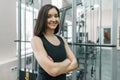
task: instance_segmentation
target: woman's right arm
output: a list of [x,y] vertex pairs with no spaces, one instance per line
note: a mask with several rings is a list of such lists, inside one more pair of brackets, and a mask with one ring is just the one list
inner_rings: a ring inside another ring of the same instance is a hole
[[45,49],[44,48],[42,41],[39,37],[35,36],[32,38],[32,39],[31,43],[35,58],[36,58],[39,64],[49,75],[53,76],[57,76],[64,73],[65,69],[70,65],[70,60],[68,59],[63,60],[65,61],[59,62],[54,62],[48,55]]

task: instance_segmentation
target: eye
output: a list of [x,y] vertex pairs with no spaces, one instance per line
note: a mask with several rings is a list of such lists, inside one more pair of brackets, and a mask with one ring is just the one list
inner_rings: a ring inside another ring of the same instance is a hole
[[58,16],[59,18],[58,14],[55,14],[56,19]]
[[58,18],[59,17],[58,14],[53,14],[55,15],[48,14],[47,18],[53,18],[51,17]]
[[48,18],[51,18],[52,16],[53,15],[48,15]]

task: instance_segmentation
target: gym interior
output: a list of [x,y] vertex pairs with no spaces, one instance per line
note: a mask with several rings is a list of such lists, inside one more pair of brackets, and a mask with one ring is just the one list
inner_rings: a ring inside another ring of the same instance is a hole
[[39,10],[40,9],[42,5],[48,4],[52,4],[58,7],[60,11],[60,29],[58,35],[61,35],[65,37],[70,47],[75,54],[76,57],[79,65],[77,69],[71,72],[67,73],[66,78],[66,80],[120,80],[120,0],[0,0],[0,54],[0,80],[35,80],[38,70],[38,65],[34,57],[33,51],[30,43],[33,36],[33,30]]

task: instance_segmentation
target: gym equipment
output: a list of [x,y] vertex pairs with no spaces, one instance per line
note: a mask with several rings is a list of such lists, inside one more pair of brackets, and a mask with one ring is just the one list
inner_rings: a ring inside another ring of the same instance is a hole
[[[25,62],[24,62],[25,64],[24,70],[21,69],[19,70],[19,80],[35,80],[37,76],[37,73],[35,69],[30,69],[30,67],[27,67],[27,66],[30,66],[31,64],[34,65],[34,61],[32,61],[32,59],[34,60],[34,56],[26,56],[26,58],[23,58],[27,60],[24,60]],[[26,54],[25,54],[26,55]],[[32,58],[33,57],[33,58]]]
[[[25,0],[24,16],[24,26],[23,28],[21,24],[22,20],[21,17],[22,13],[21,15],[22,11],[21,4],[22,4],[22,0],[18,0],[18,40],[15,40],[15,42],[18,42],[18,75],[17,80],[36,80],[37,75],[37,71],[34,66],[36,65],[34,55],[32,51],[28,53],[28,51],[27,53],[28,49],[27,44],[30,44],[30,41],[27,40],[27,36],[26,31],[27,33],[26,29],[27,31],[26,27],[27,29],[26,24],[26,6],[30,5],[29,6],[33,4],[33,8],[34,7],[34,3],[33,0]],[[23,32],[20,31],[24,30],[23,31]],[[32,17],[34,17],[33,15]],[[34,10],[33,11],[34,13]]]

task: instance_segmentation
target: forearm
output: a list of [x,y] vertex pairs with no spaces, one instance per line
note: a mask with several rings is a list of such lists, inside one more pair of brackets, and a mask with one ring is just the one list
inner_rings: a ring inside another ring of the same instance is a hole
[[[77,68],[77,65],[76,60],[71,60],[67,58],[63,61],[61,62],[54,62],[51,57],[47,56],[47,58],[52,62],[48,63],[51,65],[47,68],[50,68],[46,70],[50,75],[56,77],[54,76],[58,76],[58,75],[66,73],[71,71]],[[49,71],[47,71],[47,70],[48,70]]]
[[53,76],[57,76],[61,74],[65,73],[65,69],[71,65],[69,64],[71,64],[69,59],[65,59],[64,61],[60,62],[53,62],[53,68],[51,70]]
[[56,75],[57,75],[69,72],[75,70],[78,66],[77,61],[75,60],[71,61],[68,59],[66,59],[62,62],[60,62],[59,66],[57,62],[56,63],[56,68],[57,70]]
[[64,72],[66,73],[74,70],[77,69],[78,65],[76,61],[72,61],[70,65],[66,68]]

